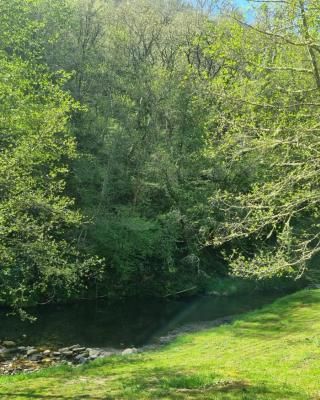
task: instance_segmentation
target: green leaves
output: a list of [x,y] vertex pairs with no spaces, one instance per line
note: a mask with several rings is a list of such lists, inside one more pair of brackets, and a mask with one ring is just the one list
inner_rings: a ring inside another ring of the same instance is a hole
[[73,201],[65,193],[65,179],[69,171],[69,163],[76,155],[75,139],[70,130],[69,124],[70,114],[78,107],[70,95],[63,90],[64,78],[56,78],[56,74],[51,74],[45,64],[38,62],[43,56],[42,44],[36,34],[45,27],[44,22],[36,16],[36,6],[40,5],[40,1],[14,0],[0,3],[1,14],[5,16],[1,21],[0,49],[2,56],[0,60],[0,95],[1,101],[0,120],[1,137],[0,142],[0,241],[1,245],[0,262],[0,291],[2,302],[17,307],[22,307],[35,302],[67,297],[78,290],[79,280],[83,263],[87,263],[84,256],[80,255],[74,243],[75,231],[83,222],[81,214],[73,210]]
[[[224,104],[220,115],[216,117],[217,123],[225,127],[225,135],[218,148],[212,153],[230,161],[229,168],[239,172],[244,166],[249,173],[244,182],[241,176],[223,191],[213,195],[214,215],[219,215],[220,223],[216,223],[211,241],[220,245],[230,241],[237,246],[240,239],[241,247],[229,258],[236,274],[261,278],[284,273],[298,277],[304,274],[310,262],[320,249],[317,225],[318,202],[319,140],[319,91],[315,85],[317,70],[320,61],[319,54],[310,57],[310,46],[306,31],[314,29],[314,19],[310,16],[316,13],[312,2],[290,2],[270,10],[265,8],[252,26],[240,23],[246,36],[246,51],[238,58],[238,65],[243,65],[245,69],[234,69],[233,81],[228,86],[216,79],[211,82],[213,88],[222,87],[223,95]],[[233,49],[237,42],[236,38],[230,42],[229,58],[233,56]],[[308,16],[304,20],[303,7],[308,7]],[[300,30],[291,29],[300,25]],[[229,117],[226,122],[226,112]]]

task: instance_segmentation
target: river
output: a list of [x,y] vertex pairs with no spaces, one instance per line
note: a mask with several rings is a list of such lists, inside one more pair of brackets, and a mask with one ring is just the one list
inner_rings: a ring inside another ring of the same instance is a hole
[[207,296],[181,300],[129,300],[121,302],[98,301],[82,302],[76,304],[41,306],[29,311],[38,318],[35,323],[23,322],[18,317],[6,316],[5,311],[1,311],[0,320],[0,339],[14,340],[25,345],[44,346],[53,348],[69,346],[75,344],[87,347],[94,347],[120,349],[133,346],[138,347],[154,343],[157,338],[187,324],[193,324],[242,313],[259,308],[280,296],[279,292],[275,293],[264,293],[256,292],[247,295],[224,297]]

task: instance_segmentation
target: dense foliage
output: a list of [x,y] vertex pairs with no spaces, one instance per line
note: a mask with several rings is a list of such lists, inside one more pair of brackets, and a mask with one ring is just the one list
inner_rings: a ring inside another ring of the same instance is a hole
[[0,87],[1,103],[0,126],[1,133],[0,142],[0,220],[1,224],[0,237],[0,290],[1,302],[18,306],[22,306],[36,300],[46,301],[50,298],[67,297],[74,293],[81,281],[80,275],[86,274],[93,260],[84,259],[72,242],[72,231],[79,228],[83,222],[79,212],[73,210],[73,201],[65,195],[65,177],[68,173],[68,161],[76,156],[75,137],[71,134],[68,122],[71,114],[77,105],[68,93],[62,89],[66,77],[63,71],[51,73],[41,60],[42,47],[40,42],[34,39],[34,35],[42,35],[43,24],[32,16],[37,2],[9,1],[0,3],[0,12],[3,17],[0,22],[1,39],[0,46],[1,57],[0,62],[1,74]]
[[209,1],[191,5],[181,0],[133,0],[129,1],[77,0],[0,0],[0,130],[0,303],[18,306],[77,296],[166,295],[205,287],[212,277],[227,273],[227,262],[238,275],[258,279],[279,276],[316,276],[315,259],[319,249],[319,107],[320,75],[319,0],[291,0],[284,2],[257,2],[248,21],[239,9],[209,7]]

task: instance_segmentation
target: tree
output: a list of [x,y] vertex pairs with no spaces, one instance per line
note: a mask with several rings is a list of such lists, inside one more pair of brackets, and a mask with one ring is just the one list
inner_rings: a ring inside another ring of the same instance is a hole
[[[215,46],[208,46],[206,51],[213,57],[223,59],[224,66],[220,73],[220,80],[212,82],[211,91],[215,93],[221,90],[219,97],[221,104],[220,110],[212,117],[215,124],[212,140],[217,147],[211,146],[213,157],[217,160],[222,158],[227,166],[226,170],[235,178],[232,184],[212,195],[213,218],[216,222],[211,227],[210,244],[221,245],[230,242],[236,247],[229,258],[236,273],[242,276],[253,276],[259,279],[276,275],[289,275],[298,278],[305,274],[320,248],[319,225],[319,96],[320,92],[319,77],[319,1],[302,1],[265,2],[258,8],[255,22],[250,25],[237,15],[229,19],[231,28],[228,33],[228,50],[224,39]],[[241,171],[246,171],[246,178],[240,181]]]
[[[74,70],[73,79],[68,85],[74,96],[86,106],[87,112],[74,115],[73,123],[82,156],[74,161],[69,189],[75,196],[77,204],[94,222],[81,232],[81,242],[106,259],[105,281],[101,286],[102,293],[113,292],[113,286],[121,293],[143,293],[166,294],[177,286],[183,289],[188,281],[198,278],[198,263],[187,269],[183,260],[191,254],[198,258],[199,246],[197,232],[198,226],[197,203],[205,202],[210,191],[211,182],[198,178],[205,166],[203,129],[205,112],[204,101],[193,98],[195,79],[201,68],[211,69],[213,63],[202,54],[199,44],[194,43],[195,36],[205,31],[207,17],[180,1],[162,1],[102,2],[97,0],[71,2],[72,15],[67,26],[60,27],[62,42],[56,45],[55,56],[51,56],[50,64],[52,69],[58,64],[68,71]],[[122,234],[124,229],[130,230],[127,235]]]
[[43,52],[42,43],[36,39],[45,28],[44,21],[37,16],[37,10],[42,4],[41,0],[14,0],[0,2],[0,12],[2,16],[0,23],[0,67],[1,71],[0,84],[1,107],[0,118],[0,227],[0,302],[18,308],[38,302],[66,298],[79,290],[80,276],[87,273],[94,260],[79,254],[75,241],[75,232],[84,222],[79,212],[74,210],[72,199],[65,194],[66,177],[70,160],[76,157],[76,143],[69,124],[71,113],[79,107],[68,93],[62,90],[68,76],[62,70],[52,74],[43,62]]

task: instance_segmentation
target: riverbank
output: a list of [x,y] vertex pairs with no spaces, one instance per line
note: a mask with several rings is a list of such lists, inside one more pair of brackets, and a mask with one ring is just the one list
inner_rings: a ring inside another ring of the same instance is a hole
[[79,366],[97,359],[104,359],[108,357],[119,356],[123,356],[150,351],[155,351],[175,340],[180,336],[222,325],[232,322],[234,316],[230,316],[210,321],[185,325],[171,331],[166,335],[158,337],[152,344],[146,345],[139,348],[132,347],[121,350],[117,349],[93,348],[82,347],[78,344],[62,348],[51,349],[43,347],[25,346],[19,346],[16,342],[5,340],[0,342],[0,375],[14,375],[22,373],[33,373],[45,368],[62,365],[63,364],[70,366]]
[[0,378],[0,399],[12,399],[49,398],[66,400],[82,398],[99,399],[140,399],[223,399],[244,400],[316,399],[320,397],[320,316],[320,290],[304,290],[279,300],[257,312],[252,312],[240,317],[231,324],[181,336],[160,350],[138,354],[100,359],[76,368],[64,365],[32,374]]

